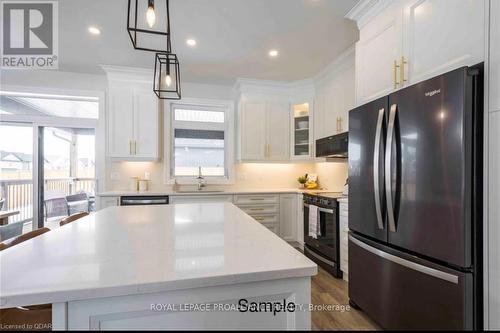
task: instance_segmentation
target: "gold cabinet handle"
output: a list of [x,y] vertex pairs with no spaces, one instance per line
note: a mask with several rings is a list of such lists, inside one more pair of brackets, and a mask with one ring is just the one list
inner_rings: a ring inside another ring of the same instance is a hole
[[265,209],[263,208],[250,208],[250,211],[262,211]]
[[400,68],[400,82],[403,86],[405,81],[406,83],[407,79],[405,77],[405,66],[408,62],[406,60],[404,56],[401,57]]
[[398,79],[397,71],[400,66],[398,64],[397,60],[394,60],[393,72],[394,78],[394,89],[398,89],[397,88],[400,82],[398,82],[397,77]]
[[134,155],[137,155],[137,141],[134,140]]
[[129,154],[132,155],[132,140],[129,140]]

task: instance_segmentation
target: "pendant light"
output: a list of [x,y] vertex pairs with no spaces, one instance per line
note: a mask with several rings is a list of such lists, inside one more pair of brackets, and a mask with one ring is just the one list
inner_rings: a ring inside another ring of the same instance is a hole
[[[128,0],[127,30],[134,48],[140,50],[156,52],[171,52],[170,30],[169,5],[169,0]],[[159,50],[158,45],[167,46]]]
[[177,100],[181,99],[180,72],[180,68],[179,61],[176,54],[171,53],[161,52],[155,54],[155,61],[154,78],[153,89],[158,98],[165,99]]

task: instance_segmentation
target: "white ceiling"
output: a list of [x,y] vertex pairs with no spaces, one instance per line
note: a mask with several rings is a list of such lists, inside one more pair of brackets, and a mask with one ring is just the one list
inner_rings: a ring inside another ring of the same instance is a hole
[[[286,81],[302,79],[313,76],[353,44],[358,38],[358,31],[354,22],[344,19],[345,14],[358,0],[170,0],[170,9],[173,51],[178,54],[183,81],[214,83],[230,83],[239,77]],[[63,71],[91,73],[101,73],[100,64],[151,68],[154,64],[154,53],[133,49],[126,30],[127,0],[65,0],[59,2],[59,68]],[[89,25],[99,26],[103,32],[99,37],[86,32]],[[279,57],[272,59],[267,55],[271,48],[279,49]],[[188,47],[185,42],[187,38],[195,38],[198,45],[194,48]]]

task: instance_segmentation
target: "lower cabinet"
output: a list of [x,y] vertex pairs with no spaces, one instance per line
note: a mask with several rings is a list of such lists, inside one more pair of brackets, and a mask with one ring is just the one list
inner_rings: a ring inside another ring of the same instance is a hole
[[280,197],[280,223],[279,227],[280,231],[280,236],[285,240],[290,242],[292,241],[297,242],[297,220],[298,216],[297,213],[298,195],[294,194],[281,194]]
[[242,210],[264,226],[276,234],[280,236],[280,196],[276,194],[256,194],[248,195],[234,195],[234,203]]
[[297,242],[297,221],[298,215],[297,213],[298,195],[294,193],[288,194],[266,194],[234,195],[234,203],[257,221],[272,231],[286,241],[291,242]]
[[183,196],[169,196],[169,203],[173,204],[192,203],[204,203],[225,202],[233,202],[233,195],[197,195],[187,196],[181,195]]
[[347,199],[339,199],[339,224],[340,238],[339,236],[340,242],[340,267],[343,274],[343,279],[347,281],[348,279],[348,203]]

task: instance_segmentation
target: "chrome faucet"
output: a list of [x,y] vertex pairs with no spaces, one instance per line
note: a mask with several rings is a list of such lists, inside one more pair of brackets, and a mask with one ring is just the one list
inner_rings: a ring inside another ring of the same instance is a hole
[[199,168],[198,177],[196,178],[198,182],[197,184],[198,188],[198,191],[201,191],[205,186],[206,188],[206,183],[204,177],[202,175],[201,166],[199,166]]

